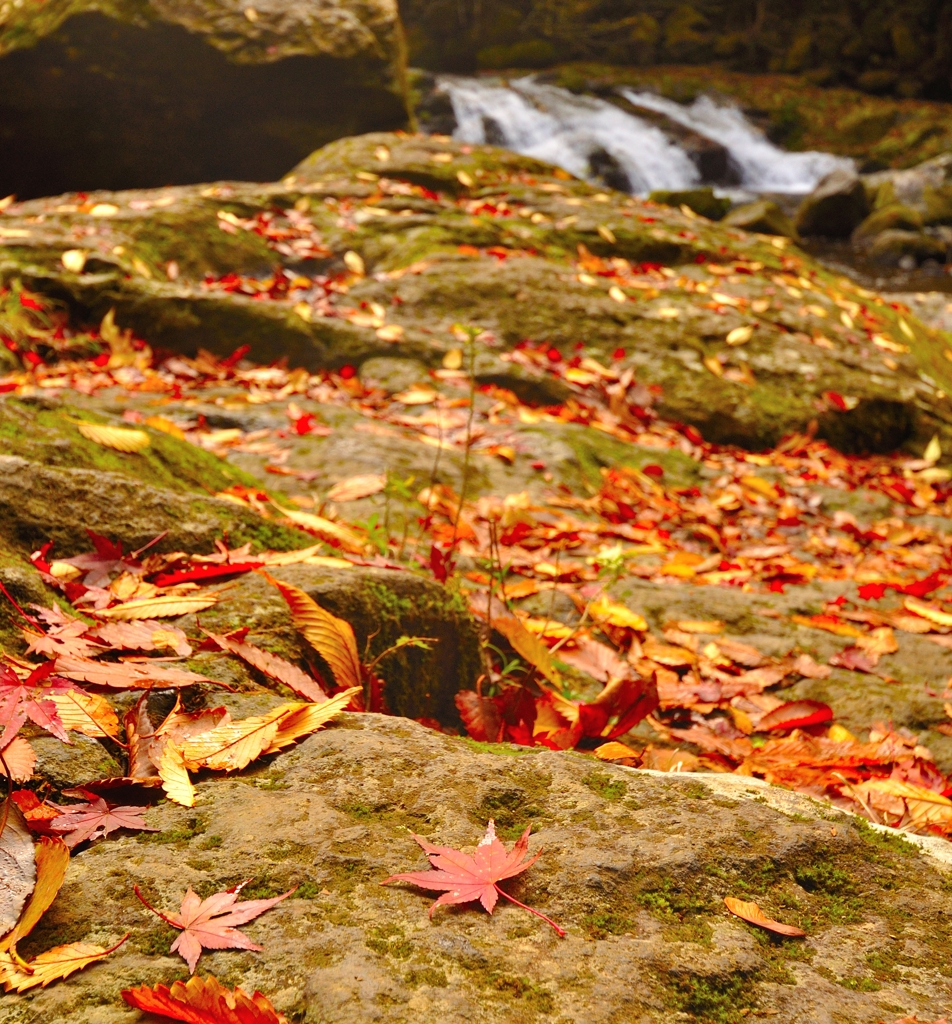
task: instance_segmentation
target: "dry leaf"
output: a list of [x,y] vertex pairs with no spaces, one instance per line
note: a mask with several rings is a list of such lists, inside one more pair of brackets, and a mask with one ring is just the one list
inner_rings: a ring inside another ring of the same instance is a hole
[[277,587],[289,606],[294,626],[321,656],[329,666],[338,685],[346,688],[357,687],[362,684],[362,671],[354,633],[350,624],[336,617],[321,607],[303,590],[275,579],[266,573],[262,572],[266,579]]
[[49,698],[55,706],[65,729],[78,732],[91,737],[102,738],[108,736],[114,738],[118,738],[119,724],[118,717],[107,700],[100,695],[94,694],[78,689],[74,689],[64,694],[53,694]]
[[327,494],[327,499],[334,502],[345,502],[357,500],[375,495],[383,491],[386,486],[387,478],[386,474],[369,474],[354,476],[343,480],[334,485]]
[[151,443],[149,436],[143,431],[132,429],[92,423],[84,421],[77,421],[76,425],[81,435],[94,443],[104,447],[125,453],[138,453],[149,447]]
[[129,621],[141,619],[175,617],[201,612],[217,604],[220,595],[216,593],[204,594],[156,597],[132,602],[93,612],[96,617],[113,621]]
[[368,545],[367,540],[349,527],[336,523],[319,516],[310,513],[275,505],[283,517],[288,519],[305,530],[319,536],[327,542],[338,545],[344,550],[353,554],[362,554]]
[[778,922],[766,917],[756,903],[742,901],[733,897],[725,897],[724,901],[729,911],[747,922],[763,928],[777,934],[789,937],[805,937],[805,932],[796,927]]
[[56,659],[56,672],[70,679],[94,685],[116,689],[176,688],[202,682],[214,682],[197,673],[182,669],[171,668],[158,664],[151,664],[147,661],[110,663],[69,655],[62,655]]
[[232,771],[241,769],[269,748],[277,732],[279,719],[287,713],[288,705],[282,705],[261,716],[255,716],[240,720],[224,722],[211,730],[186,740],[180,748],[185,766],[193,771],[205,767],[213,770]]
[[275,655],[260,649],[253,645],[232,640],[228,637],[205,632],[207,636],[219,647],[235,655],[265,675],[285,685],[299,695],[312,702],[321,703],[327,700],[327,696],[319,685],[313,678],[291,663]]
[[319,704],[288,705],[290,709],[278,724],[278,730],[266,754],[275,753],[304,736],[310,734],[320,728],[348,706],[355,696],[361,692],[361,688],[355,687],[336,694],[328,700]]
[[588,604],[589,614],[598,622],[617,627],[642,632],[648,630],[648,624],[642,616],[632,611],[625,606],[606,597],[601,597]]
[[194,975],[187,982],[175,981],[170,988],[160,984],[151,989],[145,986],[121,991],[122,997],[130,1005],[144,1012],[191,1024],[287,1024],[286,1018],[275,1010],[269,1001],[257,990],[250,998],[240,987],[230,990],[225,988],[211,975],[206,980]]
[[561,684],[561,677],[555,666],[554,660],[548,648],[524,626],[520,620],[510,615],[495,617],[492,623],[493,628],[505,637],[516,652],[541,673],[544,677],[557,686]]
[[0,934],[5,935],[15,927],[26,902],[36,883],[36,868],[34,846],[30,831],[22,811],[8,798],[0,807],[0,822],[5,822],[0,838],[0,858],[3,862],[0,874]]
[[43,836],[39,839],[35,848],[35,859],[36,881],[31,896],[14,928],[0,942],[0,952],[4,952],[14,947],[18,941],[27,936],[46,911],[52,904],[64,881],[70,855],[66,844],[62,839]]
[[143,816],[146,808],[139,806],[118,806],[109,804],[101,797],[90,794],[92,798],[87,803],[73,805],[68,808],[50,824],[51,830],[65,835],[64,842],[70,849],[87,840],[93,840],[107,835],[111,832],[121,828],[143,831],[160,831],[146,825]]
[[128,938],[128,934],[115,945],[107,949],[97,946],[79,942],[57,947],[39,955],[28,963],[29,973],[23,970],[8,953],[0,953],[0,980],[4,985],[7,992],[14,991],[18,993],[39,986],[45,987],[54,981],[59,980],[105,957],[117,949]]
[[185,761],[182,752],[171,742],[166,742],[162,750],[158,768],[158,772],[162,782],[163,789],[169,799],[186,807],[194,807],[195,799],[195,791],[187,772]]

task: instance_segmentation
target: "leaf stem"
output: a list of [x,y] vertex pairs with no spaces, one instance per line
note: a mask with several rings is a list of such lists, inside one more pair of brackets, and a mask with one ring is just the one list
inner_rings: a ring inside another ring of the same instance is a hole
[[493,883],[497,892],[508,900],[543,920],[547,923],[557,932],[560,937],[565,937],[566,932],[551,919],[540,912],[522,903],[500,888],[499,884]]

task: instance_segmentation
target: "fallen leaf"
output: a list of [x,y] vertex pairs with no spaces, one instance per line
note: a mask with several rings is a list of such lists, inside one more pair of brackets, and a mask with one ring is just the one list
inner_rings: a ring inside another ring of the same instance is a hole
[[200,682],[214,682],[199,674],[187,670],[150,664],[147,660],[135,662],[101,662],[85,658],[64,655],[56,659],[56,671],[68,679],[113,689],[148,689],[156,687],[172,688],[185,686]]
[[262,571],[262,575],[279,590],[290,608],[293,625],[315,649],[328,664],[338,685],[348,688],[360,686],[362,681],[362,670],[353,629],[350,624],[336,617],[317,604],[308,594],[296,587],[281,582]]
[[444,894],[433,903],[429,910],[430,918],[437,906],[479,901],[487,912],[492,913],[500,895],[544,920],[553,927],[561,937],[566,933],[548,917],[516,900],[499,887],[499,881],[519,875],[539,859],[539,853],[526,862],[531,826],[527,828],[509,853],[495,835],[494,821],[490,820],[485,834],[472,857],[452,848],[435,846],[420,836],[411,835],[430,858],[431,870],[394,875],[387,878],[381,884],[404,881],[432,890],[444,890]]
[[952,626],[952,613],[947,612],[936,606],[913,597],[906,597],[903,602],[904,607],[909,611],[941,626]]
[[253,645],[233,640],[225,636],[206,632],[207,636],[219,647],[235,655],[268,677],[285,685],[299,695],[312,702],[320,703],[327,700],[327,696],[319,685],[313,678],[291,663],[269,652],[264,651]]
[[520,620],[510,615],[503,615],[493,619],[492,626],[509,641],[514,650],[547,679],[555,685],[560,685],[561,677],[555,666],[554,660],[548,648],[524,626]]
[[92,694],[77,688],[62,694],[52,694],[48,699],[56,706],[57,712],[65,729],[98,738],[110,737],[116,740],[119,730],[119,723],[117,715],[107,700],[99,694]]
[[327,494],[327,500],[335,502],[345,502],[357,500],[375,495],[383,491],[386,486],[387,478],[386,474],[369,474],[350,477],[335,484]]
[[783,936],[792,937],[805,937],[806,933],[797,927],[781,923],[766,917],[756,903],[742,901],[733,897],[725,897],[724,901],[729,911],[749,923]]
[[50,830],[64,835],[64,843],[71,849],[85,841],[104,837],[110,833],[121,828],[143,831],[160,831],[146,825],[143,816],[146,808],[139,806],[117,806],[108,803],[101,797],[90,794],[91,799],[86,803],[71,806],[50,825]]
[[128,621],[153,618],[177,617],[203,611],[217,604],[219,599],[218,593],[185,595],[155,597],[117,605],[110,608],[94,611],[95,617],[114,621]]
[[632,611],[625,606],[606,597],[602,597],[591,602],[588,606],[590,615],[598,622],[617,627],[642,632],[648,630],[648,624],[642,616]]
[[16,925],[26,902],[36,883],[36,870],[34,846],[29,827],[22,811],[8,798],[0,807],[0,822],[3,826],[0,836],[0,855],[2,859],[2,870],[0,874],[0,934],[7,935]]
[[832,721],[834,711],[825,703],[809,700],[801,700],[785,703],[763,716],[757,725],[757,731],[790,730]]
[[339,545],[343,550],[353,554],[362,554],[369,544],[366,539],[348,527],[313,514],[275,505],[282,516],[290,520],[305,530],[318,536],[330,543]]
[[321,704],[312,703],[286,706],[288,710],[278,723],[278,729],[266,754],[274,753],[320,728],[345,709],[357,695],[361,693],[361,688],[355,687],[339,692]]
[[121,990],[122,997],[130,1005],[146,1013],[167,1017],[188,1024],[287,1024],[286,1018],[275,1010],[269,1001],[257,990],[250,998],[239,986],[232,990],[224,988],[212,975],[205,979],[193,975],[187,982],[175,981],[170,988],[160,984],[151,989],[143,985],[138,988]]
[[46,911],[52,904],[64,881],[70,855],[67,846],[62,839],[43,836],[38,840],[35,849],[36,882],[29,900],[13,929],[0,940],[0,952],[4,952],[14,947],[19,940],[27,936]]
[[[16,736],[0,751],[10,778],[15,782],[28,782],[32,777],[37,758],[35,752],[27,740],[21,736]],[[4,775],[3,763],[0,763],[0,776]]]
[[238,949],[258,951],[262,949],[236,928],[240,925],[246,924],[291,895],[296,887],[277,897],[236,903],[239,894],[246,882],[229,890],[215,894],[202,901],[189,886],[178,913],[164,914],[154,909],[143,897],[138,885],[134,886],[135,894],[146,907],[168,924],[182,931],[169,952],[178,952],[188,964],[190,972],[194,974],[195,967],[203,949]]
[[149,447],[151,442],[148,434],[140,430],[112,426],[82,421],[76,421],[76,425],[80,434],[97,445],[125,453],[138,453]]
[[115,945],[107,949],[95,945],[79,942],[57,947],[39,955],[27,963],[27,972],[7,953],[0,953],[0,980],[4,985],[7,992],[14,991],[18,993],[39,986],[45,987],[54,981],[59,980],[105,957],[116,950],[128,937],[128,933]]

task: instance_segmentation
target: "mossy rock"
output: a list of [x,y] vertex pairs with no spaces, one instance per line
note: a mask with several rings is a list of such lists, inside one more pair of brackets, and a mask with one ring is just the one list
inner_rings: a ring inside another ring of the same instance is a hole
[[752,203],[744,204],[733,209],[724,219],[725,224],[761,234],[797,239],[798,235],[793,223],[777,203],[769,200],[759,200]]
[[884,230],[874,237],[868,248],[870,258],[875,262],[890,266],[899,265],[906,259],[912,260],[917,265],[928,260],[933,260],[941,264],[945,264],[948,254],[948,245],[936,238],[923,232],[897,229]]
[[893,203],[876,209],[854,230],[853,241],[869,245],[882,232],[887,230],[920,231],[923,226],[923,219],[920,213],[915,209],[900,203]]
[[663,205],[679,208],[683,205],[712,221],[722,221],[733,205],[730,199],[716,196],[712,188],[702,188],[679,191],[657,190],[648,195],[649,200]]
[[869,213],[868,200],[864,184],[854,172],[842,168],[826,176],[803,202],[797,211],[796,224],[797,230],[804,235],[816,235],[835,238],[848,237]]

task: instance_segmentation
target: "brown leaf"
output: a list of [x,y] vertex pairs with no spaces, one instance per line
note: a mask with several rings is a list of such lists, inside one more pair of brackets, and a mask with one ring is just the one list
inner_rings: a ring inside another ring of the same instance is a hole
[[312,702],[319,703],[326,701],[327,696],[315,680],[292,663],[250,644],[238,642],[228,637],[206,632],[207,636],[221,648],[235,655],[268,677],[285,685],[299,695]]
[[362,681],[361,665],[353,630],[349,623],[336,617],[316,603],[308,594],[298,588],[275,579],[263,571],[263,576],[278,589],[289,606],[294,626],[315,649],[329,666],[338,685],[346,688],[359,687]]
[[766,917],[756,903],[742,901],[733,897],[725,897],[724,901],[729,911],[747,922],[780,935],[791,937],[805,937],[806,933],[799,928],[781,923]]
[[106,737],[118,738],[119,725],[118,717],[106,699],[100,695],[88,693],[78,688],[63,694],[51,694],[48,698],[55,706],[65,729],[79,732],[88,736],[101,738]]

